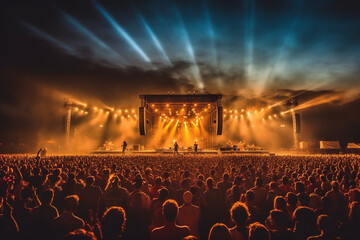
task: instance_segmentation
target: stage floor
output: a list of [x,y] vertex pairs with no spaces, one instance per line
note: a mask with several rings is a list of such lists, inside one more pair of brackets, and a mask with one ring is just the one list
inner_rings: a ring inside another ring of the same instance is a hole
[[[201,155],[206,154],[218,155],[223,154],[269,154],[269,151],[263,150],[253,150],[249,151],[245,150],[241,151],[240,150],[236,151],[230,151],[232,150],[224,151],[208,149],[200,149],[197,154]],[[140,154],[138,155],[147,154],[174,154],[173,150],[144,150],[134,151],[130,150],[125,152],[125,154]],[[91,154],[123,154],[122,151],[118,150],[107,150],[109,151],[103,150],[99,150],[91,152]],[[182,155],[193,154],[195,153],[193,151],[183,150],[179,150],[178,154]]]

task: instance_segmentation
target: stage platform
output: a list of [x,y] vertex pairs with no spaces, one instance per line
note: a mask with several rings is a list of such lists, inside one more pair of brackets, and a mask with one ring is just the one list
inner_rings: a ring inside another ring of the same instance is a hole
[[[263,150],[240,150],[234,151],[230,150],[224,151],[208,149],[200,149],[197,154],[200,155],[207,155],[212,154],[210,155],[229,154],[269,154],[269,151]],[[145,155],[150,154],[148,155],[157,154],[174,154],[173,150],[163,149],[158,149],[156,150],[144,150],[134,151],[130,150],[125,152],[126,155],[130,154],[141,155]],[[102,154],[107,155],[112,154],[116,154],[120,155],[123,154],[121,150],[99,150],[91,152],[91,154]],[[194,154],[194,152],[193,151],[183,150],[179,150],[179,154],[182,155]]]

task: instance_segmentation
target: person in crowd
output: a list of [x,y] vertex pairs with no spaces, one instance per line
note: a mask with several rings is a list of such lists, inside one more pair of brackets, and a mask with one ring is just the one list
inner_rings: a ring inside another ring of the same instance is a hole
[[264,225],[259,223],[260,222],[254,222],[256,223],[252,223],[249,227],[249,240],[270,240],[270,234],[268,230]]
[[75,215],[76,210],[78,209],[79,203],[79,197],[76,195],[69,195],[71,196],[67,196],[64,200],[64,210],[60,216],[53,219],[51,223],[52,227],[52,232],[55,239],[61,239],[68,233],[78,229],[83,229],[85,225],[84,221],[80,218]]
[[287,215],[284,211],[275,209],[270,211],[270,214],[266,222],[268,227],[268,229],[270,229],[271,240],[295,240],[295,237],[292,231],[288,228],[289,226],[289,220]]
[[185,225],[189,227],[193,235],[199,238],[200,236],[199,229],[199,225],[201,214],[200,207],[196,206],[192,204],[192,199],[193,195],[190,191],[186,191],[183,195],[183,199],[184,203],[183,205],[179,207],[179,212],[176,221],[178,225]]
[[163,188],[159,190],[159,197],[152,200],[150,210],[151,220],[151,224],[149,228],[150,232],[151,231],[155,228],[163,226],[165,222],[164,217],[162,211],[162,207],[163,203],[167,200],[168,196],[168,190],[165,188]]
[[102,192],[99,186],[95,186],[94,184],[95,180],[95,176],[88,176],[86,179],[86,186],[80,190],[79,197],[80,200],[79,205],[80,216],[85,219],[88,220],[92,218],[93,217],[97,217],[100,207],[100,202],[102,198]]
[[222,223],[215,223],[211,228],[209,232],[208,240],[232,240],[232,237],[230,231],[226,225]]
[[42,193],[41,198],[41,205],[33,209],[31,218],[32,218],[34,237],[38,239],[49,239],[51,236],[51,221],[59,216],[58,210],[52,204],[52,203],[54,196],[54,191],[51,189],[47,189]]
[[105,240],[120,240],[124,231],[125,228],[126,216],[124,209],[122,207],[114,206],[106,210],[106,211],[102,217],[101,222],[101,227],[102,239]]
[[106,209],[107,208],[109,208],[113,206],[118,206],[127,209],[128,205],[129,195],[128,190],[120,186],[119,179],[116,175],[114,177],[110,179],[108,186],[106,187],[102,197],[104,201]]
[[308,207],[300,206],[294,211],[293,216],[293,220],[295,224],[294,229],[295,238],[298,240],[306,240],[308,237],[317,235],[318,234],[318,230],[316,227],[316,220],[314,212],[309,208]]
[[317,219],[317,225],[319,229],[320,233],[319,235],[315,236],[308,237],[308,239],[306,240],[339,240],[342,238],[338,237],[338,230],[336,225],[334,221],[328,216],[324,214],[322,215],[320,215]]
[[232,207],[230,211],[232,221],[235,223],[235,227],[231,228],[230,230],[232,237],[233,240],[244,240],[248,239],[249,232],[249,228],[248,227],[247,222],[250,216],[249,210],[245,204],[238,201]]
[[191,234],[189,227],[185,226],[180,226],[176,224],[176,219],[178,212],[179,211],[177,202],[174,200],[166,200],[163,205],[163,213],[165,218],[165,222],[164,226],[157,228],[154,229],[151,233],[151,240],[180,240],[187,236]]
[[224,198],[228,188],[229,190],[232,186],[232,184],[229,180],[229,175],[228,173],[224,173],[223,176],[223,181],[218,182],[217,184],[217,188],[218,188],[222,191]]

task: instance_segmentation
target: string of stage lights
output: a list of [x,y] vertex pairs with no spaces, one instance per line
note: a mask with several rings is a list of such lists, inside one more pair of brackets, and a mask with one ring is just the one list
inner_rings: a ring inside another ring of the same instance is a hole
[[[198,126],[200,120],[205,119],[202,115],[210,110],[210,106],[204,109],[200,112],[196,111],[198,104],[184,104],[180,111],[177,111],[171,108],[169,104],[166,104],[167,109],[168,113],[163,112],[156,108],[153,110],[159,115],[159,119],[165,122],[169,121],[177,123],[178,127],[183,126],[190,123],[196,126]],[[273,108],[271,106],[258,110],[236,109],[224,109],[224,120],[239,119],[246,119],[248,120],[261,119],[263,123],[269,120],[279,119],[283,117],[288,113],[290,113],[295,110],[291,109],[275,113],[271,113],[265,112]],[[79,103],[72,106],[73,112],[81,115],[85,116],[89,115],[89,112],[103,114],[111,116],[115,119],[120,118],[120,119],[129,118],[137,119],[138,116],[136,112],[135,108],[116,109],[113,107],[98,107],[96,106],[90,107],[85,103]],[[186,112],[185,107],[191,108],[191,111]],[[279,126],[283,127],[286,125],[282,124]],[[153,104],[152,107],[156,107]]]

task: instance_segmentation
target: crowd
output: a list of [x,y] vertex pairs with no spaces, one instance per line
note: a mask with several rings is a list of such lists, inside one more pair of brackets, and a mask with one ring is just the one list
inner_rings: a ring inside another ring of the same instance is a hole
[[147,156],[133,155],[117,156],[89,155],[36,157],[28,155],[0,155],[0,239],[24,239],[113,240],[117,239],[152,240],[194,240],[198,239],[221,240],[356,240],[360,240],[360,173],[359,169],[360,156],[354,155],[271,156],[266,155],[174,156],[159,155]]

